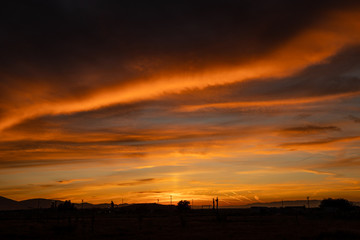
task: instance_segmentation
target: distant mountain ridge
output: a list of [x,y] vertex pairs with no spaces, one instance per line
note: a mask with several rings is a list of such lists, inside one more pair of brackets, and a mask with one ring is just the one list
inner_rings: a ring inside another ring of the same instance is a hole
[[[38,198],[34,199],[30,199],[19,201],[14,200],[0,196],[0,211],[9,210],[17,210],[36,209],[41,208],[39,209],[44,209],[51,208],[53,204],[56,204],[56,207],[65,202],[61,200],[49,199]],[[93,204],[85,202],[83,203],[74,203],[75,207],[79,209],[84,208],[84,209],[91,208],[110,208],[111,204],[109,203]],[[128,206],[128,204],[124,204],[116,205],[115,203],[115,207],[122,206]]]
[[31,209],[28,206],[24,205],[17,201],[0,196],[0,211],[9,210],[14,210],[27,209]]
[[[247,205],[235,206],[238,207],[242,208],[257,207],[284,207],[303,206],[308,206],[308,204],[307,200],[295,200],[291,201],[282,201],[270,202],[260,203],[260,202],[248,204]],[[322,200],[309,200],[310,207],[312,208],[319,207],[320,204]]]
[[51,208],[53,202],[57,202],[57,204],[63,203],[63,201],[48,199],[43,199],[39,198],[41,199],[31,199],[20,201],[18,202],[32,209],[39,208]]

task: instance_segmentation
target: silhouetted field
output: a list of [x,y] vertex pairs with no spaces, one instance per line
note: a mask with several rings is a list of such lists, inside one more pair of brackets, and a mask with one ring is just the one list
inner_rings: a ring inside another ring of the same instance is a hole
[[56,209],[47,209],[6,211],[0,212],[0,239],[140,239],[277,239],[360,239],[360,210],[343,211],[297,208],[282,208],[221,209],[217,212],[213,210],[195,210],[180,212],[174,207],[152,204],[150,205],[138,205],[121,208],[109,209],[88,209],[68,211],[60,211]]

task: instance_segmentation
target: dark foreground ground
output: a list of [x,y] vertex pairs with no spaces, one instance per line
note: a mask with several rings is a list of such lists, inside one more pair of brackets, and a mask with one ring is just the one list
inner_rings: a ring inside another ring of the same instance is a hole
[[360,218],[359,211],[352,212],[321,211],[317,209],[290,210],[280,209],[220,209],[218,213],[211,210],[193,210],[181,213],[174,209],[166,210],[140,208],[127,211],[119,209],[109,210],[82,210],[63,212],[49,209],[43,210],[8,211],[0,212],[0,239],[94,239],[152,239],[156,240],[167,239],[222,239],[315,239],[360,239]]

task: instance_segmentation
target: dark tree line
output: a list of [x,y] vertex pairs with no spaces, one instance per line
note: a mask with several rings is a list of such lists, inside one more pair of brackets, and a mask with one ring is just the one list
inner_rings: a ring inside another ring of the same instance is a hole
[[327,198],[327,199],[322,200],[320,204],[320,208],[324,209],[326,208],[330,208],[342,210],[350,210],[355,207],[354,206],[351,202],[345,199],[340,198],[338,199]]
[[57,209],[61,211],[72,211],[76,209],[76,208],[73,202],[72,204],[70,200],[66,200],[65,202],[58,205]]

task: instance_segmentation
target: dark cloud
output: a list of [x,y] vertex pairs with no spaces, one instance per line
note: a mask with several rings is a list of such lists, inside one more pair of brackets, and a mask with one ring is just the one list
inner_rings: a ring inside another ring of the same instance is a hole
[[196,89],[185,91],[180,94],[167,96],[164,97],[165,101],[171,100],[177,104],[197,104],[218,102],[253,101],[284,100],[284,104],[289,99],[316,97],[348,93],[356,93],[360,91],[360,75],[356,74],[348,74],[357,70],[360,66],[360,46],[353,46],[343,50],[325,62],[321,62],[315,65],[311,66],[292,76],[275,79],[256,79],[218,86],[211,86],[202,90]]
[[[33,101],[43,98],[45,94],[47,100],[68,97],[75,99],[91,93],[92,89],[132,81],[140,77],[143,79],[155,72],[177,71],[184,72],[201,69],[210,65],[232,65],[266,53],[280,45],[296,33],[304,29],[323,16],[328,10],[343,8],[355,1],[290,1],[282,0],[272,1],[258,0],[209,2],[205,1],[158,2],[108,1],[59,1],[9,1],[2,6],[0,26],[2,37],[0,41],[1,51],[0,61],[1,97],[9,103],[18,101],[20,97],[14,98],[13,94],[21,95],[21,100]],[[34,92],[29,97],[23,94],[28,88],[44,87],[39,96]]]
[[22,168],[33,168],[40,167],[64,165],[75,164],[83,163],[88,164],[95,161],[93,160],[95,159],[74,159],[76,158],[68,159],[60,159],[62,160],[51,158],[53,159],[35,159],[37,158],[33,156],[31,157],[27,157],[27,159],[16,159],[20,157],[18,156],[15,158],[8,158],[10,157],[5,158],[1,157],[0,160],[0,169]]
[[118,183],[117,185],[120,186],[130,186],[139,185],[152,182],[158,181],[160,179],[151,178],[147,178],[145,179],[139,179],[135,181],[131,182]]
[[[13,56],[7,61],[15,62],[28,59],[34,60],[41,65],[56,69],[59,73],[71,71],[75,66],[71,67],[74,62],[85,64],[102,62],[98,57],[104,56],[124,61],[134,57],[138,58],[156,55],[175,56],[183,60],[195,60],[207,61],[214,58],[228,59],[237,55],[246,55],[250,53],[261,53],[267,48],[272,47],[320,17],[322,13],[330,9],[348,5],[350,1],[339,3],[335,1],[317,1],[316,3],[308,1],[291,1],[279,0],[270,2],[266,1],[229,1],[215,2],[195,1],[167,2],[95,1],[82,2],[78,0],[64,6],[63,1],[12,2],[3,6],[2,25],[4,36],[3,40],[9,47],[2,58]],[[247,43],[247,48],[243,49],[243,43]],[[64,58],[71,62],[63,62]],[[248,45],[252,40],[254,44]]]
[[156,179],[152,178],[148,178],[144,179],[139,179],[136,181],[141,182],[146,182],[153,181]]
[[352,120],[356,123],[360,123],[360,118],[352,115],[349,115],[348,118]]
[[[49,110],[37,113],[37,109],[47,109],[54,103],[78,102],[84,99],[90,99],[97,92],[117,86],[125,87],[139,81],[146,82],[152,77],[172,72],[185,75],[220,66],[237,66],[243,62],[248,62],[277,49],[324,17],[330,11],[355,7],[355,1],[290,1],[282,0],[272,1],[258,0],[209,2],[201,1],[192,2],[188,1],[160,3],[153,2],[107,1],[59,1],[10,1],[2,6],[0,24],[1,37],[0,76],[0,119],[7,117],[16,123],[28,118],[51,114]],[[344,77],[341,82],[337,78],[323,87],[324,80],[308,83],[295,79],[275,83],[271,85],[259,81],[255,83],[233,84],[231,90],[212,88],[208,90],[209,98],[228,99],[254,99],[303,95],[306,87],[316,89],[305,93],[314,95],[321,91],[326,93],[359,88],[357,78]],[[122,111],[130,113],[133,106],[124,106]],[[30,107],[38,104],[45,103],[47,107],[41,106],[34,110]],[[4,128],[14,124],[4,123]],[[92,109],[87,107],[78,111]],[[193,98],[198,99],[198,93]]]
[[350,141],[356,140],[360,139],[360,136],[354,136],[350,137],[346,137],[330,138],[312,141],[301,142],[297,142],[285,143],[278,146],[282,147],[289,148],[295,147],[312,146],[328,144],[337,142]]
[[310,134],[323,132],[334,131],[340,131],[342,130],[338,127],[334,126],[323,126],[311,125],[308,125],[304,126],[294,127],[282,129],[281,132],[287,134]]

